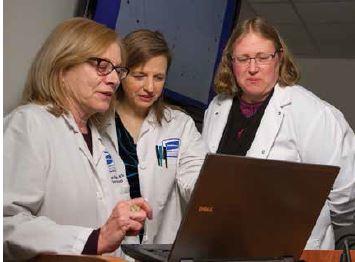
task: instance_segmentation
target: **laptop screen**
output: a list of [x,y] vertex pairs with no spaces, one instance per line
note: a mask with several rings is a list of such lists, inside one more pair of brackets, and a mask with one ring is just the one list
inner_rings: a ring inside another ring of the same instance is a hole
[[[339,167],[322,165],[306,164],[275,160],[268,160],[219,154],[208,154],[206,158],[171,250],[169,245],[122,245],[123,250],[132,257],[145,261],[166,261],[166,254],[169,261],[191,260],[198,261],[227,261],[261,259],[267,259],[271,261],[286,261],[298,260],[304,248],[339,171]],[[152,252],[158,248],[160,252]]]
[[169,261],[178,261],[182,259],[217,259],[254,258],[292,256],[296,259],[300,257],[309,236],[330,191],[339,170],[339,167],[298,163],[284,161],[259,159],[219,154],[208,154],[203,166],[171,252]]

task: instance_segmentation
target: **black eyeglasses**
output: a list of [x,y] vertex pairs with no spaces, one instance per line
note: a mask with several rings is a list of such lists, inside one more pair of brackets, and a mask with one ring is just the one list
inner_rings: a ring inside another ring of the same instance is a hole
[[97,57],[92,57],[87,60],[90,62],[94,62],[94,66],[96,67],[97,73],[101,76],[105,76],[109,74],[114,70],[116,71],[120,80],[126,78],[129,72],[129,69],[125,67],[120,66],[116,66],[110,61],[106,59]]
[[269,65],[274,57],[275,57],[277,53],[281,51],[282,50],[277,50],[273,53],[258,53],[255,57],[243,56],[229,56],[230,60],[234,63],[241,66],[248,66],[253,58],[257,64],[262,65]]

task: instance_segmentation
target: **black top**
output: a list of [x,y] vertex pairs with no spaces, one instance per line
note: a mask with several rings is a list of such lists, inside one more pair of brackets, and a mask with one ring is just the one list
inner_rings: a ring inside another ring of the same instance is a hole
[[217,153],[220,153],[234,155],[245,156],[247,152],[250,148],[253,141],[261,120],[264,114],[265,109],[268,104],[271,97],[273,93],[273,90],[264,102],[259,108],[256,113],[248,118],[242,114],[240,107],[240,99],[238,95],[234,96],[233,102],[223,134],[218,148]]
[[[118,114],[116,112],[115,117],[117,137],[118,142],[119,154],[125,165],[126,172],[126,176],[128,180],[130,187],[130,195],[131,199],[141,197],[139,178],[138,171],[138,159],[136,146],[133,139],[129,133],[124,126]],[[144,229],[143,227],[139,234],[140,243],[142,242],[144,233]]]
[[99,238],[100,232],[100,228],[93,230],[91,234],[89,236],[85,245],[83,249],[82,254],[89,255],[97,255],[98,240]]
[[88,126],[88,132],[89,133],[85,134],[82,133],[84,139],[86,143],[91,154],[93,154],[93,152],[92,137],[91,130]]
[[131,198],[141,197],[140,186],[138,172],[138,159],[136,147],[136,144],[134,144],[134,140],[124,126],[118,114],[115,114],[116,129],[117,135],[119,154],[125,165],[126,172],[126,176],[128,180],[130,187],[130,194]]

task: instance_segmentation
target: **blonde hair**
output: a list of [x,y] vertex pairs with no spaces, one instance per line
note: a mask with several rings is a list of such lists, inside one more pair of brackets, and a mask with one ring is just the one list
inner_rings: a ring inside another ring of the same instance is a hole
[[[66,20],[57,26],[48,37],[36,55],[29,70],[22,98],[22,104],[33,103],[44,105],[48,105],[48,111],[57,117],[68,112],[68,92],[61,78],[62,73],[74,66],[87,61],[91,57],[101,55],[113,43],[117,43],[121,50],[122,62],[124,62],[123,50],[121,42],[116,32],[113,30],[86,18],[81,18],[77,17]],[[110,109],[104,113],[97,113],[89,118],[96,126],[101,127],[110,112],[114,107],[114,98],[111,102]]]
[[[299,71],[285,43],[276,29],[263,18],[259,17],[254,18],[245,20],[234,29],[229,39],[223,52],[222,57],[214,81],[215,89],[217,93],[226,93],[230,95],[240,90],[233,74],[232,68],[231,57],[236,40],[237,40],[252,32],[259,34],[266,39],[271,40],[274,44],[276,50],[282,52],[282,57],[280,64],[278,83],[282,86],[286,86],[296,84],[300,77]],[[232,89],[236,86],[237,90]]]
[[[168,71],[172,60],[171,53],[167,43],[164,37],[161,33],[157,31],[153,31],[145,29],[141,29],[132,32],[126,36],[123,40],[126,50],[127,57],[127,61],[126,66],[131,70],[148,62],[152,58],[159,56],[164,56],[167,60],[167,71]],[[161,126],[161,120],[165,117],[164,113],[164,109],[169,106],[175,109],[180,109],[177,107],[171,106],[165,103],[161,94],[161,96],[154,102],[152,106],[154,109],[157,121]],[[117,94],[117,98],[120,99],[123,95],[123,89],[119,87]]]

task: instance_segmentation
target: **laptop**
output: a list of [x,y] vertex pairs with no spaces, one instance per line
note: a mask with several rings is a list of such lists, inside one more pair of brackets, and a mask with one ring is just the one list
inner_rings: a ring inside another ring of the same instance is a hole
[[295,261],[299,259],[339,171],[339,167],[332,166],[298,163],[285,161],[260,159],[220,154],[208,154],[202,167],[173,245],[138,245],[130,244],[122,245],[122,250],[130,256],[141,261],[248,261],[257,260],[280,261]]

